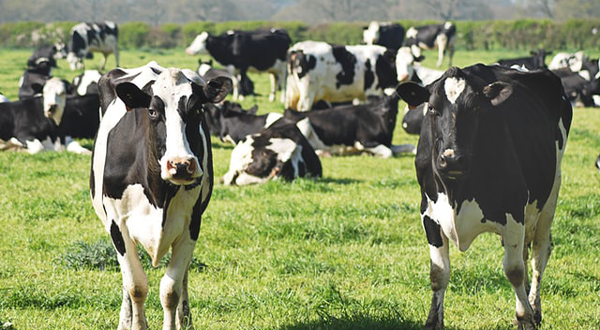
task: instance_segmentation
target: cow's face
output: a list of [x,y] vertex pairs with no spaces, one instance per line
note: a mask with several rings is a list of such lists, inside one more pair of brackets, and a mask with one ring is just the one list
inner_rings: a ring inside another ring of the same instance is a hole
[[414,73],[414,69],[415,63],[422,61],[425,57],[421,55],[420,48],[414,46],[412,47],[401,47],[398,51],[396,55],[396,63],[395,63],[397,74],[397,78],[399,82],[405,82],[410,80]]
[[368,45],[373,45],[378,39],[379,41],[379,33],[380,27],[378,22],[372,21],[369,26],[363,30],[363,42]]
[[230,79],[222,77],[216,78],[205,84],[195,72],[188,70],[168,69],[160,74],[148,92],[141,91],[136,85],[127,82],[117,85],[116,90],[118,96],[125,104],[128,109],[140,108],[147,113],[149,151],[154,157],[160,166],[160,174],[162,179],[177,185],[187,185],[195,183],[203,174],[206,163],[206,151],[210,145],[210,139],[203,123],[203,104],[220,102],[227,94],[231,90],[232,84]]
[[195,38],[191,45],[187,48],[186,47],[186,52],[188,55],[207,54],[208,52],[206,46],[207,41],[209,37],[209,36],[208,32],[204,31]]
[[512,86],[502,82],[496,82],[485,86],[477,80],[469,79],[457,68],[450,68],[441,79],[425,88],[413,83],[405,83],[398,88],[398,92],[409,105],[414,106],[427,102],[426,119],[421,130],[421,138],[425,133],[431,144],[432,159],[435,171],[446,179],[453,180],[457,179],[470,170],[470,160],[481,115],[505,101],[512,94]]
[[42,91],[43,99],[43,106],[44,114],[47,118],[51,119],[58,125],[60,124],[64,112],[67,96],[67,82],[56,77],[48,80],[45,84]]
[[259,134],[254,134],[241,141],[233,150],[231,156],[229,171],[223,176],[222,181],[225,185],[244,185],[264,183],[272,179],[277,178],[282,171],[286,163],[295,155],[300,154],[300,149],[293,140],[284,138],[268,138]]

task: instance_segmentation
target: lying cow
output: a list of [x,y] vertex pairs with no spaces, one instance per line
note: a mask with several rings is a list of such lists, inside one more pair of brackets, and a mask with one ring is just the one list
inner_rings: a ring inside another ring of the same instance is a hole
[[398,110],[399,97],[395,92],[392,96],[384,96],[379,99],[365,104],[340,106],[324,110],[315,110],[302,112],[286,109],[284,117],[295,122],[318,154],[333,154],[338,155],[365,152],[384,158],[388,158],[399,152],[413,151],[414,147],[410,145],[398,146],[392,146],[393,131],[395,127]]
[[44,62],[48,62],[51,68],[56,68],[57,66],[56,59],[66,58],[66,50],[63,44],[58,44],[42,46],[35,50],[28,60],[27,63],[28,68],[33,68],[37,67],[40,63]]
[[118,35],[118,27],[114,22],[106,21],[107,22],[85,23],[74,25],[70,32],[70,40],[68,44],[68,52],[67,57],[71,70],[84,69],[84,64],[83,60],[89,52],[99,52],[103,54],[103,60],[99,70],[103,71],[109,54],[114,54],[117,66],[119,66]]
[[401,24],[388,22],[383,22],[371,21],[368,27],[363,28],[363,42],[368,45],[380,45],[396,51],[403,45],[405,34],[405,29]]
[[51,78],[43,88],[43,96],[28,98],[13,102],[0,103],[0,149],[25,149],[32,154],[47,150],[59,151],[64,150],[82,154],[90,154],[90,151],[82,147],[76,142],[67,139],[65,125],[62,121],[64,116],[66,103],[66,90],[64,82],[58,78]]
[[165,69],[152,62],[145,67],[125,70],[113,69],[100,79],[99,86],[104,114],[94,145],[90,178],[90,190],[94,209],[112,239],[123,276],[123,297],[118,329],[147,329],[144,304],[148,293],[148,279],[139,260],[137,245],[142,245],[149,255],[154,266],[171,250],[171,258],[160,284],[160,301],[164,311],[163,329],[184,329],[193,328],[188,295],[188,269],[199,234],[201,219],[210,199],[213,186],[213,170],[210,138],[202,114],[204,104],[220,102],[231,89],[231,80],[221,77],[205,82],[192,70]]
[[264,183],[270,180],[280,180],[291,181],[300,177],[317,178],[322,176],[322,168],[320,160],[311,146],[293,122],[289,122],[282,118],[281,120],[255,134],[249,135],[234,147],[231,156],[229,170],[221,180],[225,185],[243,185]]
[[579,72],[573,72],[568,68],[564,68],[562,69],[552,70],[553,73],[560,77],[567,96],[573,105],[579,107],[592,107],[599,106],[594,99],[595,96],[600,96],[600,77],[589,80],[585,79]]
[[527,57],[523,57],[508,59],[501,59],[497,61],[497,65],[498,64],[505,67],[511,67],[515,66],[521,68],[532,70],[546,68],[545,59],[546,56],[553,53],[544,49],[540,49],[538,50],[530,52],[531,56]]
[[288,68],[289,74],[286,89],[285,107],[291,109],[302,111],[310,110],[314,104],[321,100],[332,102],[343,102],[355,99],[364,100],[370,96],[382,96],[386,88],[394,88],[397,84],[397,76],[395,66],[396,52],[382,46],[374,45],[339,46],[323,42],[309,41],[302,41],[290,48],[288,56]]
[[[231,67],[231,73],[240,76],[239,80],[246,76],[248,71],[265,72],[270,73],[271,85],[270,101],[274,101],[277,88],[283,89],[283,85],[286,80],[286,53],[291,43],[291,39],[286,31],[282,29],[261,30],[248,31],[230,31],[218,36],[214,36],[205,31],[198,35],[185,52],[190,55],[203,54],[210,54],[217,62],[226,67]],[[234,101],[238,95],[235,90],[239,87],[234,85]]]
[[19,94],[19,99],[23,99],[30,98],[41,95],[43,87],[50,78],[52,78],[51,74],[52,68],[50,61],[39,61],[35,67],[29,68],[26,69],[23,74],[20,78],[18,83],[19,89],[18,96]]
[[410,27],[406,33],[406,38],[404,42],[404,46],[411,47],[415,53],[422,49],[430,50],[430,49],[438,48],[438,60],[436,66],[440,67],[443,61],[444,56],[448,51],[449,65],[451,67],[454,50],[454,45],[456,37],[456,26],[450,22],[446,22],[443,24],[435,24],[416,27]]
[[242,140],[248,135],[256,133],[262,129],[267,127],[284,116],[279,113],[272,113],[261,115],[256,115],[257,108],[256,106],[247,111],[242,109],[239,104],[226,101],[221,105],[207,105],[205,113],[206,121],[212,134],[218,136],[222,141],[226,141],[235,145]]
[[[516,294],[516,318],[520,329],[536,329],[541,320],[540,282],[551,251],[550,229],[556,207],[561,178],[560,166],[572,118],[572,108],[566,99],[560,80],[548,70],[522,72],[498,66],[476,65],[462,69],[451,68],[437,82],[425,87],[410,82],[399,86],[398,92],[407,103],[415,107],[427,101],[427,115],[423,122],[415,162],[418,181],[421,187],[421,217],[429,245],[431,263],[430,276],[432,292],[431,307],[424,329],[444,329],[444,296],[450,277],[449,243],[453,243],[462,251],[467,250],[475,238],[484,231],[501,235],[504,249],[504,271]],[[533,251],[531,287],[528,279],[527,262],[529,245]]]

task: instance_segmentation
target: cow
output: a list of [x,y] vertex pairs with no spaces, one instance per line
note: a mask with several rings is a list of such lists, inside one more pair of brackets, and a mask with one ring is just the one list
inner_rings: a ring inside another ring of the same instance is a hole
[[411,134],[418,135],[420,134],[422,122],[426,114],[427,106],[428,104],[424,103],[416,107],[413,107],[409,105],[405,106],[404,114],[402,122],[402,126],[406,133]]
[[51,73],[52,67],[49,61],[42,61],[37,63],[35,67],[26,69],[21,77],[20,77],[18,85],[19,86],[18,97],[20,99],[30,98],[41,95],[43,87],[47,81],[52,77]]
[[93,139],[95,136],[99,126],[100,118],[100,110],[99,95],[92,93],[83,96],[77,95],[68,95],[66,99],[65,109],[61,124],[64,132],[67,137],[67,142],[71,138],[82,138]]
[[28,98],[12,102],[0,103],[0,150],[14,149],[25,150],[31,154],[47,150],[61,151],[65,149],[72,152],[82,154],[92,154],[89,150],[82,147],[76,142],[68,139],[64,122],[66,102],[66,91],[64,82],[58,78],[51,78],[43,88],[43,96]]
[[391,96],[385,96],[364,104],[339,106],[329,109],[300,112],[289,109],[285,110],[284,117],[297,123],[300,130],[319,155],[338,155],[365,152],[384,158],[390,157],[400,152],[411,151],[415,148],[409,145],[397,146],[392,146],[393,131],[395,127],[398,110],[399,96],[394,92]]
[[141,244],[149,254],[155,267],[171,248],[172,252],[166,273],[160,283],[160,299],[164,312],[163,329],[191,328],[192,324],[187,287],[188,269],[199,233],[201,217],[209,202],[213,185],[213,174],[211,144],[202,113],[204,104],[220,102],[231,89],[231,79],[218,77],[206,83],[193,71],[161,67],[154,61],[143,67],[125,70],[117,68],[106,73],[99,81],[101,105],[105,111],[94,145],[90,178],[90,188],[93,207],[113,242],[123,277],[123,298],[118,329],[147,329],[144,305],[148,292],[148,279],[138,258],[137,243]]
[[401,24],[388,22],[383,22],[371,21],[369,26],[363,28],[363,43],[369,45],[380,45],[397,51],[403,44],[405,36],[405,29]]
[[73,78],[71,85],[72,85],[71,90],[72,89],[71,93],[75,95],[84,96],[88,94],[98,94],[98,82],[102,74],[97,70],[85,70],[84,72],[77,76]]
[[281,113],[270,113],[262,115],[256,115],[257,108],[256,106],[247,111],[242,109],[239,104],[226,101],[221,105],[209,105],[205,106],[205,113],[206,121],[211,131],[211,134],[218,136],[224,142],[229,142],[235,145],[242,140],[248,135],[256,133],[262,129],[269,126],[283,116]]
[[537,50],[529,52],[531,56],[527,57],[522,57],[510,59],[501,59],[497,61],[497,64],[507,67],[511,67],[515,66],[520,68],[524,68],[528,70],[532,70],[546,68],[545,59],[546,56],[553,53],[544,49],[539,49]]
[[436,48],[438,49],[438,60],[436,64],[437,68],[441,66],[445,53],[448,52],[449,62],[449,66],[451,66],[454,52],[454,46],[456,35],[456,26],[450,22],[446,22],[443,24],[435,24],[416,27],[411,27],[407,30],[404,45],[405,46],[413,48],[415,52],[424,49],[428,50]]
[[[495,65],[489,66],[480,64],[460,69],[452,66],[437,82],[425,87],[410,82],[399,85],[398,94],[413,107],[428,102],[427,115],[423,121],[415,161],[415,165],[422,198],[420,212],[429,247],[431,264],[430,275],[432,292],[431,307],[424,329],[444,329],[443,302],[450,276],[449,243],[453,243],[462,251],[466,251],[477,236],[485,231],[501,235],[504,248],[504,271],[516,294],[516,317],[520,329],[536,329],[541,321],[540,282],[551,251],[550,230],[556,207],[561,178],[560,166],[572,118],[572,108],[565,95],[559,78],[547,70],[523,72]],[[531,243],[533,274],[530,287],[526,263]]]
[[106,22],[86,23],[81,23],[74,26],[70,32],[70,39],[68,43],[68,52],[67,57],[71,70],[84,70],[84,58],[88,53],[95,52],[99,52],[103,54],[103,60],[99,70],[103,71],[105,67],[108,55],[112,53],[115,57],[117,68],[119,65],[118,37],[118,27],[113,21],[104,21]]
[[197,73],[205,80],[209,80],[215,77],[220,76],[224,76],[230,78],[232,81],[234,86],[238,86],[238,89],[234,88],[234,100],[243,99],[244,96],[251,95],[255,95],[254,89],[254,85],[247,75],[240,76],[241,81],[239,81],[236,75],[231,73],[229,70],[223,69],[213,68],[213,60],[206,61],[198,60],[199,65],[197,69]]
[[[600,78],[593,78],[590,80],[585,79],[580,72],[573,72],[568,68],[561,68],[563,69],[552,70],[553,73],[560,77],[562,83],[566,94],[573,106],[592,107],[598,106],[593,98],[596,96],[600,96]],[[589,71],[585,71],[588,72],[587,76],[589,76]]]
[[[246,79],[247,71],[268,72],[271,80],[271,91],[268,99],[274,102],[276,91],[278,87],[283,90],[283,86],[286,80],[286,54],[292,40],[284,29],[269,29],[271,30],[232,31],[216,36],[211,35],[205,31],[198,35],[185,52],[190,55],[208,54],[225,67],[230,67],[233,74],[241,76],[239,80]],[[234,94],[234,101],[235,97],[239,94]]]
[[57,67],[56,59],[66,58],[66,50],[63,44],[57,43],[53,45],[48,45],[42,46],[35,50],[28,60],[27,63],[28,68],[34,68],[38,66],[41,62],[47,62],[52,69]]
[[285,108],[303,111],[311,109],[313,105],[320,100],[331,102],[343,102],[355,99],[364,100],[370,96],[382,96],[386,88],[394,88],[397,84],[397,76],[395,66],[396,52],[379,45],[362,45],[348,46],[332,45],[324,42],[310,41],[304,41],[295,44],[289,51],[288,58],[288,82],[286,88]]
[[319,158],[312,147],[293,122],[281,119],[269,127],[247,137],[235,146],[231,154],[230,164],[228,172],[220,180],[226,185],[243,185],[264,183],[270,180],[280,180],[291,181],[300,177],[317,178],[322,176],[322,166]]
[[565,68],[570,68],[574,72],[579,72],[582,68],[582,63],[585,56],[584,51],[577,51],[579,52],[572,53],[560,52],[555,55],[552,59],[548,65],[548,69],[555,70]]
[[596,160],[595,162],[595,166],[600,172],[600,155],[599,155]]

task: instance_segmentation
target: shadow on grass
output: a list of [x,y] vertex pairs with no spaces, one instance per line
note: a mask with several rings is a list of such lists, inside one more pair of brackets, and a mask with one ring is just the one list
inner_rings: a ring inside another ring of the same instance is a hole
[[318,179],[316,182],[330,184],[328,183],[342,185],[356,184],[362,182],[362,180],[347,178],[336,178],[324,177]]
[[276,330],[376,330],[419,330],[423,328],[423,323],[411,320],[406,320],[390,318],[378,318],[358,316],[358,317],[343,318],[325,319],[288,325],[284,325]]

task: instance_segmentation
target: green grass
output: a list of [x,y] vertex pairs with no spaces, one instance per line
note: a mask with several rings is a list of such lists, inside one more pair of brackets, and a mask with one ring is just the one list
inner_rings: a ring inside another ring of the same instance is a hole
[[[323,329],[421,329],[430,305],[428,246],[418,217],[419,190],[414,173],[414,155],[382,160],[365,156],[323,158],[324,177],[316,181],[300,180],[292,183],[272,182],[260,186],[238,187],[216,186],[202,225],[189,280],[193,322],[199,329],[263,329],[286,330]],[[0,325],[10,321],[13,329],[116,329],[121,299],[121,276],[110,254],[108,235],[92,210],[88,188],[90,157],[63,153],[28,154],[8,152],[0,154]],[[600,117],[597,109],[575,109],[574,123],[563,164],[564,183],[553,230],[554,251],[545,274],[542,293],[544,317],[542,329],[600,329],[600,173],[593,168],[593,161],[600,151]],[[452,276],[445,304],[447,329],[513,330],[514,294],[502,271],[502,249],[498,236],[482,234],[465,254],[451,247]],[[181,49],[157,52],[123,51],[121,65],[134,67],[155,58],[161,65],[196,69],[196,58],[185,55]],[[0,50],[0,90],[16,100],[16,82],[30,53],[22,50]],[[151,329],[161,328],[162,313],[157,290],[165,267],[147,268],[151,287],[146,312]],[[261,96],[244,99],[245,108],[257,103],[261,112],[282,111],[281,103],[268,103],[268,76],[252,75]],[[491,63],[504,53],[457,52],[454,64],[462,66],[478,62]],[[215,170],[217,178],[226,172],[232,147],[213,140]],[[398,124],[393,143],[417,143],[417,137],[406,135]],[[75,75],[63,60],[54,75],[70,79]],[[436,60],[434,53],[428,53],[428,67]],[[98,55],[88,66],[100,62]],[[112,56],[107,66],[115,65]]]

